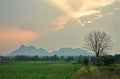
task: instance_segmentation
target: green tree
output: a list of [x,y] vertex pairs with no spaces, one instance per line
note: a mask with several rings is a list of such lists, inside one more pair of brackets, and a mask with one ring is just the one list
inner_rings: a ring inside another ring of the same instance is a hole
[[103,56],[103,63],[105,66],[109,66],[110,65],[115,64],[116,59],[114,59],[116,58],[110,55],[106,56]]
[[89,63],[89,58],[88,57],[84,57],[83,59],[83,63],[84,65],[88,65]]

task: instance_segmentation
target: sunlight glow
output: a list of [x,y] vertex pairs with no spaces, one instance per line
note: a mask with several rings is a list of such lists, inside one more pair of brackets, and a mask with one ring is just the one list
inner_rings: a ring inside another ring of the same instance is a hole
[[[91,23],[96,20],[102,18],[104,13],[101,12],[101,9],[105,8],[107,6],[112,4],[116,2],[118,0],[76,0],[76,2],[73,0],[48,0],[48,1],[65,12],[66,14],[57,18],[56,20],[52,22],[54,24],[58,26],[57,29],[65,28],[64,27],[64,25],[68,23],[68,21],[72,19],[73,20],[74,20],[80,24],[82,26],[86,25],[84,24],[87,23]],[[94,18],[86,22],[81,21],[82,18],[85,18],[90,16],[95,16]],[[74,7],[70,5],[70,2],[75,4],[75,5]],[[76,9],[73,8],[76,7]]]
[[8,28],[0,29],[0,44],[7,45],[11,44],[9,45],[14,44],[21,43],[26,41],[31,40],[36,38],[36,34],[30,31],[27,31],[19,28],[13,27],[12,28]]

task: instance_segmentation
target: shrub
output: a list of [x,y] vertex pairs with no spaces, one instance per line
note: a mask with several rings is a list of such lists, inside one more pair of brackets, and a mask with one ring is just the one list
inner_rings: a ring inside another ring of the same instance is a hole
[[88,65],[89,64],[89,60],[88,57],[84,57],[83,59],[83,63],[84,65]]
[[115,58],[111,56],[104,56],[103,58],[103,62],[105,66],[109,66],[110,65],[115,64]]

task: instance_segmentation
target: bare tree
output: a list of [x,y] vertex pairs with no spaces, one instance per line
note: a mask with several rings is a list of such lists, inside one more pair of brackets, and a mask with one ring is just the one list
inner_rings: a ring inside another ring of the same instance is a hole
[[[86,48],[86,49],[94,52],[96,57],[96,59],[100,59],[98,58],[104,53],[106,53],[104,52],[112,47],[111,37],[104,32],[96,31],[90,33],[86,36],[85,36],[84,40],[85,38],[84,48]],[[100,62],[96,60],[97,66],[99,63]]]

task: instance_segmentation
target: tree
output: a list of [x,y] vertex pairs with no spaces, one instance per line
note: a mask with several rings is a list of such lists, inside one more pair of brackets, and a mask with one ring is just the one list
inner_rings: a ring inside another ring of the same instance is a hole
[[54,55],[53,58],[54,61],[57,61],[58,60],[58,56],[56,55]]
[[33,56],[32,60],[34,61],[38,61],[39,60],[39,56],[38,55],[34,55],[36,56]]
[[59,58],[62,60],[64,60],[64,56],[63,55]]
[[89,58],[88,57],[84,57],[83,59],[83,63],[84,65],[88,65],[89,63]]
[[112,46],[111,37],[104,32],[96,31],[92,32],[90,32],[86,37],[85,35],[84,41],[85,39],[84,48],[85,48],[90,51],[94,52],[96,59],[96,65],[99,65],[100,60],[100,56],[103,54],[105,54],[106,50],[110,49]]
[[82,56],[78,56],[78,62],[77,60],[78,64],[82,64]]
[[116,60],[114,56],[110,55],[106,56],[103,56],[103,62],[105,66],[109,66],[110,65],[115,64]]
[[74,60],[74,57],[72,56],[68,56],[66,60],[67,64],[68,63],[73,60]]

